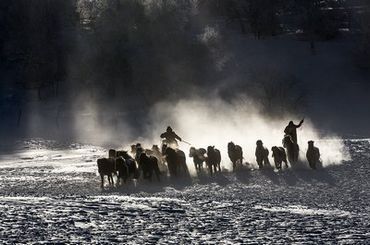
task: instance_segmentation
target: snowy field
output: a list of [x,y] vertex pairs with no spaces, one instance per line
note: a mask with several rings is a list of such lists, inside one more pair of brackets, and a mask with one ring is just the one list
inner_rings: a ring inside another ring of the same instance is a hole
[[286,169],[279,173],[269,170],[241,170],[235,173],[224,172],[212,178],[205,175],[199,177],[195,176],[190,180],[173,180],[165,179],[160,183],[139,181],[117,189],[113,188],[100,189],[100,178],[97,174],[96,159],[107,154],[105,149],[89,145],[73,144],[62,144],[52,141],[31,140],[23,142],[19,142],[10,148],[2,147],[0,158],[0,243],[56,243],[60,242],[75,243],[114,243],[137,244],[151,243],[166,244],[246,244],[250,243],[255,244],[370,244],[370,140],[346,140],[345,144],[351,155],[351,160],[315,171],[302,167],[295,169]]

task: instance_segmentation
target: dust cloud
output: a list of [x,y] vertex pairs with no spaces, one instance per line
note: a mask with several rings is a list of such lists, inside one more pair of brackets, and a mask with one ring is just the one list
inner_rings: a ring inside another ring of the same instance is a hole
[[[222,155],[222,167],[232,169],[227,153],[227,143],[231,141],[242,146],[244,154],[244,161],[257,168],[254,153],[257,139],[261,139],[266,147],[270,150],[270,160],[273,164],[271,156],[271,146],[282,146],[283,130],[291,119],[296,123],[303,118],[299,116],[285,115],[280,118],[272,118],[262,113],[256,103],[245,98],[236,99],[230,102],[217,98],[211,99],[197,97],[192,99],[185,99],[174,102],[161,102],[154,105],[151,109],[145,126],[140,135],[133,136],[133,132],[137,131],[123,121],[115,122],[115,127],[110,126],[112,119],[105,124],[100,123],[96,120],[76,120],[76,132],[80,132],[80,140],[88,138],[92,142],[109,147],[123,148],[128,150],[130,145],[140,142],[146,148],[151,148],[153,144],[161,145],[161,141],[159,135],[164,132],[167,126],[171,126],[182,139],[190,144],[179,142],[180,149],[188,156],[190,146],[205,148],[210,145],[214,146],[220,150]],[[297,131],[300,148],[300,160],[304,163],[308,140],[314,140],[316,146],[320,149],[323,166],[335,165],[351,159],[342,139],[336,135],[319,133],[313,121],[306,117],[304,124]],[[188,158],[187,163],[193,173],[194,171],[192,160]],[[93,114],[94,108],[91,104],[88,110]],[[91,136],[95,136],[93,142]]]

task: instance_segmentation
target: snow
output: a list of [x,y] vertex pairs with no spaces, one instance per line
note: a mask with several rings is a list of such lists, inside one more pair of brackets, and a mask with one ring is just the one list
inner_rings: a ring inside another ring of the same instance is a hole
[[213,177],[207,175],[193,176],[190,180],[182,179],[176,180],[162,179],[161,183],[151,183],[140,180],[136,183],[131,182],[121,187],[100,189],[100,179],[97,175],[96,159],[107,154],[106,149],[90,145],[62,145],[37,139],[30,145],[29,141],[21,142],[11,151],[2,150],[0,158],[0,243],[116,243],[133,244],[154,243],[165,244],[172,243],[189,244],[196,243],[219,244],[271,243],[276,244],[310,244],[324,243],[347,244],[366,244],[370,242],[369,169],[370,143],[368,139],[345,140],[344,144],[350,154],[349,160],[314,171],[307,168],[286,169],[282,171],[241,169],[234,173],[225,171]]
[[261,205],[257,205],[253,208],[266,211],[275,212],[289,212],[294,214],[311,215],[332,215],[342,217],[351,215],[351,213],[345,211],[333,209],[334,210],[316,209],[311,209],[307,207],[299,205],[290,205],[287,207],[270,207]]

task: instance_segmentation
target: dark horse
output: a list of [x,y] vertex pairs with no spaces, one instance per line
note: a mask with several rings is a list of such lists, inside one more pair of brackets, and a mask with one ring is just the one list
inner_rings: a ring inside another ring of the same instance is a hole
[[129,155],[127,151],[117,151],[117,157],[123,157],[123,158],[125,161],[126,165],[128,169],[128,178],[130,178],[137,179],[139,174],[137,166],[135,160]]
[[220,151],[213,146],[208,146],[207,149],[207,159],[206,161],[208,169],[209,169],[210,175],[213,175],[213,172],[220,172],[221,170],[220,164],[221,160],[221,155]]
[[189,153],[189,157],[192,157],[193,159],[194,164],[197,171],[201,171],[202,168],[203,170],[203,163],[205,162],[206,158],[205,153],[206,155],[206,150],[203,148],[196,149],[195,147],[191,147]]
[[122,179],[125,184],[129,177],[129,169],[127,164],[126,163],[125,159],[121,156],[120,156],[116,158],[115,163],[115,169],[117,173],[117,185],[122,184],[120,181],[121,181]]
[[139,169],[142,171],[142,175],[144,179],[149,179],[151,182],[153,174],[154,173],[155,173],[157,180],[160,181],[160,171],[158,166],[158,162],[157,158],[153,156],[149,156],[145,153],[144,152],[140,154],[139,159]]
[[186,164],[186,160],[185,153],[182,151],[178,149],[174,149],[170,147],[165,147],[164,149],[165,157],[170,175],[173,176],[177,176],[181,174],[185,176],[189,176],[189,172]]
[[282,168],[282,162],[284,162],[286,167],[287,168],[288,168],[287,159],[286,153],[284,148],[282,147],[273,146],[271,150],[272,150],[272,156],[274,159],[276,169],[280,169],[279,170]]
[[232,142],[229,142],[228,145],[228,155],[233,165],[233,169],[234,171],[238,162],[239,162],[242,167],[243,155],[242,146],[236,145]]
[[291,164],[294,163],[296,163],[298,160],[299,152],[299,148],[298,144],[294,143],[291,136],[287,135],[285,135],[283,139],[283,147],[287,149],[287,153],[288,159]]
[[114,184],[113,177],[113,173],[114,175],[116,171],[115,164],[115,159],[113,158],[102,158],[97,160],[98,171],[101,177],[101,186],[103,189],[104,183],[104,176],[107,175],[108,179],[109,185],[113,186]]
[[308,141],[308,148],[306,153],[306,157],[309,163],[309,165],[312,169],[316,169],[318,164],[320,164],[321,163],[320,158],[320,153],[319,148],[315,147],[314,145],[314,141]]
[[260,169],[264,168],[265,167],[269,168],[270,166],[269,157],[268,159],[269,153],[268,149],[263,146],[263,144],[262,140],[257,140],[256,144],[256,148],[255,153],[257,163]]

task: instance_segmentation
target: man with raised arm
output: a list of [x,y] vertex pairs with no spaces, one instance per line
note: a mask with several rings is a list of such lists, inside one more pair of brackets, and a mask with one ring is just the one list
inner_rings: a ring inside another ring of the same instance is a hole
[[295,144],[297,144],[297,131],[296,129],[300,127],[303,124],[304,120],[303,118],[298,125],[295,125],[291,120],[288,125],[288,127],[287,125],[284,131],[285,134],[291,136],[292,139]]

